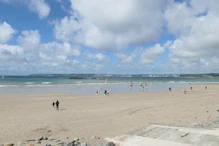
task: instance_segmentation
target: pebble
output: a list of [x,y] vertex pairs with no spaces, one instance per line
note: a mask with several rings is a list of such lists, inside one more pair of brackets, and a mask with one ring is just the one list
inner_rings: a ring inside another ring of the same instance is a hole
[[112,142],[110,142],[105,145],[106,146],[117,146]]
[[4,144],[4,146],[14,146],[14,144],[12,143],[7,143],[9,144]]
[[35,146],[31,143],[30,143],[26,146]]
[[49,141],[54,141],[56,139],[54,138],[50,138]]
[[19,142],[18,141],[17,146],[23,145],[25,143]]
[[74,141],[79,141],[79,138],[73,138]]
[[37,139],[37,141],[41,141],[45,138],[43,137],[41,137]]
[[34,139],[29,139],[31,140],[26,140],[26,142],[28,142],[37,141]]
[[87,146],[87,143],[81,143],[81,146]]

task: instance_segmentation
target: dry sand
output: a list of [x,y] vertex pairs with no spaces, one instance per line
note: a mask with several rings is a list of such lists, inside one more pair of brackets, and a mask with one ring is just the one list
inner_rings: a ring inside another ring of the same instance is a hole
[[[10,94],[4,95],[0,95],[0,143],[17,142],[29,139],[35,139],[44,136],[48,136],[63,139],[67,137],[71,138],[76,137],[89,141],[92,136],[96,136],[101,138],[118,136],[148,125],[153,123],[166,125],[189,126],[195,122],[203,122],[210,119],[215,119],[218,115],[217,111],[219,108],[219,85],[210,85],[206,91],[203,86],[194,86],[193,90],[184,95],[182,91],[163,92],[118,94],[105,96],[103,95],[63,95],[53,94],[22,94],[16,95]],[[60,102],[60,108],[57,112],[56,108],[52,107],[52,102],[58,99]]]

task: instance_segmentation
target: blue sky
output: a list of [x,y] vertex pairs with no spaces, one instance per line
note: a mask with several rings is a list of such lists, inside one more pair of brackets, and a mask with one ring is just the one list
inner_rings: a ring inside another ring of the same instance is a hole
[[217,0],[176,0],[159,0],[155,1],[151,0],[147,0],[143,1],[139,0],[67,0],[0,0],[0,74],[10,75],[13,74],[50,73],[99,73],[132,74],[138,73],[148,74],[201,73],[219,72],[219,69],[215,66],[219,65],[219,45],[218,41],[219,35],[219,10],[216,8],[219,3]]

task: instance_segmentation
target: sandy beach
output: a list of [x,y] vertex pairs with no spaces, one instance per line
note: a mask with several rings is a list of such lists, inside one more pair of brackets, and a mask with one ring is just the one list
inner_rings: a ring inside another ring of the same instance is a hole
[[[193,87],[193,91],[187,89],[187,94],[183,94],[182,90],[169,92],[168,90],[164,92],[142,92],[136,93],[114,94],[106,96],[102,94],[96,95],[83,95],[61,94],[0,94],[0,115],[1,119],[0,130],[0,144],[12,142],[16,143],[22,141],[29,139],[35,139],[44,136],[63,139],[76,137],[92,143],[98,143],[98,141],[91,141],[92,136],[100,137],[100,142],[106,137],[112,137],[127,133],[150,124],[156,124],[184,126],[189,126],[193,123],[205,122],[207,120],[214,120],[219,114],[217,111],[219,108],[219,100],[218,96],[219,90],[219,85],[208,85],[208,90],[204,90],[204,86],[198,85]],[[59,111],[53,107],[51,103],[59,99],[60,105]]]

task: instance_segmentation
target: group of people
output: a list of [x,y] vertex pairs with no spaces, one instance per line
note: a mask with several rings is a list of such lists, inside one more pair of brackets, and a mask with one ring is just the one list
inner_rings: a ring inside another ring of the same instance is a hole
[[52,103],[53,107],[55,107],[55,104],[58,111],[59,109],[59,101],[57,99],[57,101]]
[[[185,89],[183,89],[184,94],[186,94],[187,90]],[[170,93],[172,90],[170,86],[169,89]],[[190,90],[194,89],[192,88],[194,87],[190,86]],[[207,89],[207,86],[205,86],[205,89]],[[189,85],[190,85],[190,84],[189,83]]]
[[[109,94],[109,90],[105,90],[104,93],[104,95],[108,95]],[[99,93],[99,91],[97,89],[96,92],[97,96]]]

